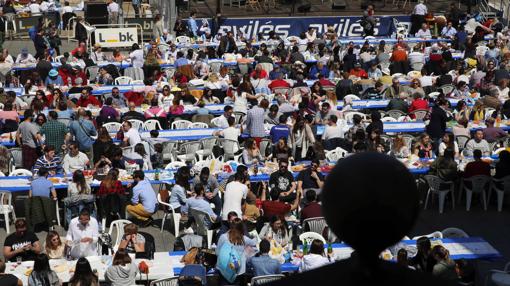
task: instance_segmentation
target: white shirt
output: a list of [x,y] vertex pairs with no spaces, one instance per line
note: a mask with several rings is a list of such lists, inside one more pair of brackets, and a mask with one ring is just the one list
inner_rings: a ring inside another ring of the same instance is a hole
[[115,12],[118,13],[119,11],[119,6],[116,2],[112,2],[108,5],[107,9],[109,13],[110,14]]
[[40,14],[41,12],[40,5],[36,3],[33,3],[28,6],[28,9],[29,7],[31,13],[34,14]]
[[68,153],[69,154],[66,154],[63,160],[63,168],[66,174],[73,173],[77,170],[84,170],[86,166],[89,161],[88,156],[81,152],[79,152],[77,156],[73,157]]
[[426,5],[419,3],[414,7],[413,14],[418,15],[426,15],[428,11]]
[[[240,129],[235,127],[229,127],[225,129],[221,131],[220,130],[220,135],[222,135],[224,139],[238,141],[238,137],[240,136]],[[234,145],[233,153],[234,151],[234,153],[238,151],[238,149],[237,145]]]
[[326,140],[334,138],[342,138],[344,137],[344,133],[341,128],[341,127],[337,125],[335,126],[327,125],[322,136],[322,140]]
[[130,53],[130,57],[132,62],[133,67],[138,68],[142,68],[144,64],[144,57],[143,50],[141,49],[137,50],[136,50]]
[[419,63],[425,63],[425,59],[424,54],[420,52],[415,51],[408,54],[408,57],[410,64]]
[[420,38],[427,38],[427,39],[432,37],[431,34],[430,29],[425,29],[427,30],[420,29],[420,30],[416,32],[415,37]]
[[[97,243],[99,234],[98,227],[98,222],[94,217],[90,217],[89,223],[84,227],[79,221],[79,217],[74,217],[70,222],[69,228],[66,236],[66,240],[72,243],[71,256],[74,258],[89,256],[97,256]],[[93,241],[89,243],[81,243],[80,240],[87,237],[92,239]]]
[[45,12],[49,10],[50,6],[50,3],[49,3],[45,1],[44,1],[42,2],[41,2],[40,6],[40,10],[41,12]]
[[74,11],[72,7],[70,6],[65,6],[62,8],[62,12],[63,14],[66,13],[73,13]]
[[220,128],[228,128],[229,126],[227,119],[225,116],[226,115],[222,115],[218,117],[220,118],[215,121],[215,125]]
[[234,181],[227,184],[225,190],[223,197],[224,197],[224,202],[222,210],[222,220],[226,221],[228,218],[228,213],[233,211],[236,212],[239,217],[242,217],[242,212],[241,207],[242,200],[246,198],[248,191],[247,186],[237,181]]
[[[438,148],[439,154],[441,156],[445,155],[444,154],[444,152],[447,148],[446,144],[443,142],[441,142]],[[457,154],[459,153],[459,150],[458,145],[456,141],[454,141],[454,153]]]
[[129,145],[133,147],[137,144],[142,142],[141,137],[138,131],[139,130],[133,129],[135,128],[131,128],[128,130],[129,131],[124,133],[124,138],[128,138],[129,144]]

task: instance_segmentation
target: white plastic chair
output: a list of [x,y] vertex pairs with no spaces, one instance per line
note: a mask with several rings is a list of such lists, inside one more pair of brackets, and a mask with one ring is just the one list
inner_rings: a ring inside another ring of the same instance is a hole
[[148,119],[150,120],[146,120],[143,124],[143,130],[146,131],[157,130],[161,130],[163,129],[159,121],[154,119]]
[[191,39],[189,37],[185,36],[178,36],[177,38],[176,36],[176,40],[175,38],[177,44],[189,44],[191,43]]
[[132,84],[130,83],[134,80],[130,77],[122,76],[115,78],[115,85],[127,85]]
[[159,204],[167,208],[165,211],[162,221],[161,228],[160,232],[163,232],[164,225],[168,215],[171,215],[173,219],[174,225],[174,233],[175,237],[179,237],[179,225],[181,217],[181,213],[175,213],[175,211],[173,207],[168,203],[162,201],[160,192],[159,194],[158,192],[157,199]]
[[32,177],[33,175],[34,174],[30,171],[25,169],[15,169],[14,171],[9,174],[9,176],[27,176]]
[[177,161],[173,161],[175,162],[170,162],[170,163],[166,165],[165,169],[169,169],[173,170],[177,169],[181,167],[185,167],[187,166],[185,162]]
[[366,120],[367,117],[366,114],[360,112],[350,111],[345,113],[344,114],[344,119],[348,122],[346,123],[350,123],[354,122],[352,120],[354,115],[358,115],[362,117],[363,120]]
[[150,282],[149,286],[177,286],[179,281],[179,277],[176,276],[176,277],[165,278],[156,280]]
[[177,155],[177,159],[180,161],[185,162],[190,162],[194,163],[196,162],[196,158],[197,152],[201,147],[201,143],[198,141],[190,141],[192,142],[187,142],[182,144],[179,148],[180,152],[181,153]]
[[263,70],[264,70],[269,74],[273,69],[273,64],[271,63],[260,63],[261,66]]
[[218,138],[216,137],[212,137],[208,138],[203,138],[198,141],[202,144],[201,149],[196,152],[199,157],[199,160],[202,161],[209,157],[213,156],[213,150],[214,146],[218,143]]
[[171,123],[171,129],[189,129],[190,127],[193,123],[191,121],[185,120],[177,120]]
[[335,162],[345,157],[348,153],[349,152],[339,147],[336,147],[338,148],[328,151],[326,151],[325,156],[327,160],[331,162]]
[[109,227],[108,233],[113,240],[113,233],[115,228],[116,232],[115,243],[113,243],[113,248],[116,252],[124,234],[124,226],[128,224],[133,223],[129,220],[119,219],[121,220],[116,220],[112,221]]
[[304,220],[302,224],[304,228],[311,232],[314,232],[322,235],[324,231],[324,230],[327,226],[327,223],[324,217],[316,217],[314,218],[309,218]]
[[117,122],[107,122],[109,123],[104,123],[102,126],[106,128],[109,133],[116,133],[122,128],[122,124]]
[[416,121],[423,121],[429,113],[429,111],[424,109],[417,109],[419,110],[415,110],[409,113],[410,115],[414,115]]
[[505,193],[510,192],[510,175],[502,178],[501,179],[493,178],[493,180],[491,188],[489,192],[488,199],[489,203],[491,197],[492,191],[495,191],[497,195],[497,202],[498,206],[497,207],[499,212],[503,211],[502,210],[503,202]]
[[493,284],[499,286],[510,286],[510,272],[509,274],[510,263],[507,263],[504,268],[505,269],[501,270],[491,269],[487,275],[485,280],[486,280],[484,285],[490,285],[489,280]]
[[238,151],[243,149],[239,146],[239,142],[235,140],[231,140],[222,138],[219,140],[219,144],[222,149],[223,147],[224,153],[224,160],[227,161],[232,159],[236,161],[237,162],[241,156],[243,154],[241,153],[237,154],[233,151],[237,149]]
[[345,101],[354,100],[360,100],[360,97],[356,95],[352,94],[348,94],[350,95],[346,95],[344,98]]
[[163,147],[163,153],[162,151],[163,156],[163,160],[166,162],[171,161],[175,161],[176,159],[176,155],[178,144],[178,142],[176,141],[166,141],[162,143]]
[[2,172],[0,170],[0,177],[6,177],[6,175]]
[[136,130],[142,130],[144,123],[143,121],[136,119],[129,119],[128,121],[132,124],[132,128],[134,128]]
[[22,162],[22,149],[20,148],[12,148],[11,147],[10,152],[14,161],[14,166],[17,168],[21,168],[23,163]]
[[[487,197],[486,190],[490,190],[491,177],[483,175],[478,175],[468,178],[464,178],[462,182],[463,189],[466,191],[466,210],[469,211],[470,209],[472,197],[473,193],[480,193],[483,205],[484,210],[487,211],[487,200],[486,195]],[[466,182],[470,182],[471,186],[467,186]],[[462,194],[462,191],[459,193]]]
[[272,282],[277,281],[284,278],[286,276],[282,274],[275,274],[273,275],[267,275],[252,277],[251,282],[251,286],[257,286],[268,283]]
[[205,224],[205,220],[209,220],[212,224],[214,222],[210,216],[206,213],[202,211],[195,209],[190,208],[189,210],[190,216],[194,217],[194,222],[196,226],[196,232],[194,232],[198,235],[205,236],[207,237],[207,241],[208,249],[210,249],[211,248],[214,231],[207,228]]
[[191,129],[194,128],[209,128],[208,124],[203,122],[193,122],[190,126],[189,128]]
[[213,128],[214,127],[219,127],[219,123],[218,123],[221,119],[222,121],[221,117],[216,117],[214,118],[210,121]]
[[311,245],[314,239],[315,241],[316,239],[321,241],[325,244],[327,243],[324,237],[321,235],[315,232],[304,232],[299,236],[299,240],[304,244],[305,244],[305,242],[309,245]]
[[392,117],[383,117],[382,119],[381,117],[381,122],[397,122],[397,119],[396,119]]
[[422,237],[425,237],[433,239],[442,239],[443,237],[442,233],[440,231],[436,231],[434,232],[429,234],[416,236],[411,239],[413,240],[417,240]]
[[461,229],[457,228],[448,228],[441,231],[443,238],[466,238],[470,236],[466,233],[466,232]]
[[9,214],[12,213],[13,219],[14,222],[16,219],[15,210],[14,212],[14,207],[12,204],[12,193],[10,192],[0,192],[0,209],[1,213],[4,215],[4,219],[6,228],[7,235],[8,234],[10,233],[10,223]]
[[[444,209],[444,204],[446,195],[450,193],[452,198],[452,210],[455,206],[454,193],[454,186],[453,182],[445,181],[438,177],[433,175],[425,175],[425,179],[429,185],[429,189],[428,189],[424,206],[424,209],[426,209],[428,204],[429,198],[432,195],[439,195],[439,213],[442,214]],[[441,189],[441,185],[448,185],[447,189]]]

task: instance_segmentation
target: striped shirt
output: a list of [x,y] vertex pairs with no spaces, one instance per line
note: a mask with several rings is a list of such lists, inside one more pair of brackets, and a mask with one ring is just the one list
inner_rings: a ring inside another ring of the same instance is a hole
[[39,170],[41,168],[45,168],[49,171],[55,171],[56,173],[60,173],[62,172],[62,168],[61,159],[59,156],[54,156],[52,160],[48,160],[45,155],[44,155],[37,159],[32,171],[35,175]]

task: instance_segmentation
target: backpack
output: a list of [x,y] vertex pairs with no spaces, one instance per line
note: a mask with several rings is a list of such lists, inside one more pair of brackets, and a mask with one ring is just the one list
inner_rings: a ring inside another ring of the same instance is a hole
[[221,248],[218,255],[216,268],[218,269],[221,274],[228,282],[233,283],[236,279],[241,266],[241,257],[237,250],[236,250],[234,245],[227,241]]

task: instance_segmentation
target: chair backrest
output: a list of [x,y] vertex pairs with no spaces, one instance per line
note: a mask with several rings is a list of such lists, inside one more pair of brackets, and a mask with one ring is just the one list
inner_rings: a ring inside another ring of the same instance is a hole
[[174,69],[176,68],[167,68],[169,69],[165,69],[165,71],[164,71],[167,78],[167,79],[171,79],[173,76],[176,70]]
[[133,81],[137,80],[141,80],[143,85],[143,80],[145,79],[143,69],[138,67],[129,67],[124,70],[124,73],[125,77],[128,77],[132,79],[131,83],[135,84],[134,83]]
[[22,167],[23,162],[22,161],[22,152],[21,148],[12,148],[11,147],[10,152],[14,161],[14,166],[17,168]]
[[353,117],[354,115],[358,115],[362,117],[364,119],[366,119],[366,114],[360,112],[350,111],[351,112],[347,112],[344,114],[344,118],[347,122],[348,123],[352,123]]
[[339,147],[338,147],[335,149],[330,151],[326,151],[325,156],[327,160],[331,162],[335,162],[345,157],[348,153],[347,151]]
[[207,123],[201,122],[193,122],[190,126],[189,128],[191,129],[192,128],[209,128],[209,125]]
[[450,84],[445,84],[447,85],[443,85],[439,87],[439,88],[445,96],[449,96],[447,95],[454,91],[455,90],[455,86],[454,86]]
[[252,277],[251,281],[251,285],[254,286],[256,286],[272,282],[277,281],[284,278],[285,276],[282,274],[276,274],[272,275],[268,275]]
[[474,192],[481,192],[485,190],[490,184],[491,180],[491,178],[490,176],[482,175],[476,175],[464,180],[470,181],[472,184],[472,188],[470,189]]
[[223,63],[221,62],[209,62],[208,64],[210,68],[210,72],[213,73],[219,73],[221,68],[223,65]]
[[273,64],[271,63],[260,63],[261,66],[263,70],[265,70],[269,75],[269,71],[270,73],[273,69]]
[[425,175],[424,177],[429,186],[429,188],[433,191],[440,191],[441,184],[445,182],[440,178],[438,176],[432,175]]
[[434,239],[442,239],[443,237],[442,233],[440,231],[436,231],[434,232],[429,234],[416,236],[411,239],[413,240],[417,240],[421,237],[426,237]]
[[132,124],[132,128],[134,128],[136,130],[142,130],[143,126],[144,126],[144,122],[140,120],[136,119],[129,119],[128,121]]
[[196,234],[200,235],[205,236],[207,235],[207,231],[208,229],[205,223],[206,219],[211,221],[212,223],[212,220],[208,214],[202,211],[196,209],[190,208],[189,210],[190,214],[194,219],[194,220],[196,227]]
[[453,228],[448,228],[441,231],[443,238],[466,238],[470,236],[466,233],[466,232],[461,229],[451,227]]
[[178,143],[177,141],[166,141],[162,143],[163,147],[163,151],[162,152],[163,156],[163,160],[174,160],[177,151]]
[[244,112],[240,112],[236,111],[235,113],[234,111],[235,123],[236,124],[242,124],[245,120],[246,114]]
[[195,154],[196,152],[196,151],[200,150],[201,144],[201,142],[199,141],[190,141],[192,142],[187,142],[180,145],[179,150],[187,154]]
[[95,81],[98,74],[100,68],[97,66],[90,66],[86,68],[86,72],[88,73],[88,80],[91,81]]
[[463,135],[459,135],[455,137],[455,139],[458,145],[458,148],[462,150],[463,149],[464,149],[467,143],[471,138],[467,136]]
[[317,233],[322,235],[324,230],[327,226],[327,223],[324,217],[315,217],[317,218],[313,218],[305,219],[303,222],[304,229],[308,231]]
[[117,122],[107,122],[109,123],[104,123],[102,126],[106,128],[109,133],[116,133],[122,128],[122,124]]
[[189,44],[191,41],[189,37],[185,36],[178,36],[177,38],[176,36],[176,40],[175,38],[177,44]]
[[239,145],[238,141],[226,139],[220,139],[220,145],[223,149],[225,153],[225,154],[229,154],[233,155],[234,153],[234,147],[237,146],[239,147]]
[[417,109],[419,110],[415,110],[410,113],[414,115],[416,120],[419,121],[423,121],[426,116],[428,115],[429,111],[424,109]]
[[198,141],[201,143],[203,149],[206,150],[212,150],[214,147],[218,142],[218,138],[216,137],[210,137],[206,138],[203,138]]
[[163,129],[159,121],[154,119],[150,119],[143,122],[143,130],[146,131],[157,130],[161,130]]
[[176,162],[171,162],[164,168],[167,169],[178,169],[178,168],[187,166],[185,162],[175,161]]
[[209,127],[211,124],[211,120],[215,118],[214,115],[210,114],[194,114],[191,121],[195,123],[195,122],[199,122],[206,123]]
[[398,120],[392,117],[383,117],[382,119],[381,117],[381,122],[397,122]]
[[304,232],[299,236],[299,240],[304,244],[305,244],[305,242],[309,245],[311,245],[313,241],[317,239],[321,241],[325,244],[327,243],[323,236],[322,235],[315,232]]
[[387,116],[389,116],[396,119],[397,120],[402,116],[406,116],[406,113],[405,113],[400,110],[390,110],[386,112]]
[[272,143],[270,139],[265,138],[261,140],[260,145],[260,155],[261,153],[263,157],[267,156],[268,148],[268,147],[272,145]]
[[360,100],[360,97],[356,95],[352,94],[349,94],[345,96],[344,99],[345,100]]
[[12,203],[12,193],[7,191],[5,191],[0,192],[0,205],[7,206],[13,206]]
[[149,285],[152,286],[178,286],[179,278],[180,277],[171,277],[169,278],[160,279],[152,281],[151,281]]
[[218,123],[217,123],[220,119],[221,121],[221,117],[216,117],[214,118],[210,121],[210,122],[212,126],[210,127],[219,127]]
[[113,236],[114,228],[115,230],[115,242],[113,245],[115,250],[117,248],[121,241],[124,234],[124,226],[133,222],[128,220],[124,220],[120,219],[122,220],[115,220],[111,222],[108,232],[109,234],[112,238],[112,243],[114,238]]
[[120,76],[115,79],[115,85],[129,85],[132,81],[133,79],[130,77],[124,76]]
[[175,120],[177,121],[173,121],[171,125],[171,129],[189,129],[192,123],[191,121],[185,120]]
[[129,157],[134,151],[134,146],[127,146],[125,147],[121,147],[123,156]]
[[33,173],[31,171],[24,169],[16,169],[10,173],[9,176],[33,176]]

